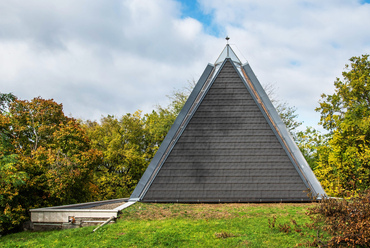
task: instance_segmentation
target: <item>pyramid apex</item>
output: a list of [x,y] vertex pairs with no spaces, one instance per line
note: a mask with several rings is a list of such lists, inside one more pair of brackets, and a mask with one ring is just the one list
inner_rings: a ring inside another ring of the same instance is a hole
[[231,47],[228,42],[230,38],[228,36],[224,39],[226,39],[227,43],[225,47],[217,59],[215,63],[215,66],[220,65],[226,58],[230,58],[233,62],[240,66],[242,65],[242,63],[236,54]]

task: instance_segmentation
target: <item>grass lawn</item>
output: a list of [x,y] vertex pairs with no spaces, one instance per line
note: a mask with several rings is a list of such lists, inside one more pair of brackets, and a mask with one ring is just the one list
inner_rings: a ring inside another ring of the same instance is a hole
[[[0,247],[292,247],[313,239],[310,235],[315,233],[303,225],[310,220],[305,214],[306,210],[315,204],[288,204],[284,203],[272,204],[151,204],[137,203],[127,209],[123,210],[116,224],[107,225],[92,233],[93,227],[78,228],[59,231],[35,232],[25,232],[8,235],[0,238]],[[279,231],[278,225],[286,223],[291,226],[290,232]],[[274,215],[276,216],[276,228],[270,229],[268,219],[272,220]],[[291,218],[296,221],[300,228],[296,228],[292,223]]]

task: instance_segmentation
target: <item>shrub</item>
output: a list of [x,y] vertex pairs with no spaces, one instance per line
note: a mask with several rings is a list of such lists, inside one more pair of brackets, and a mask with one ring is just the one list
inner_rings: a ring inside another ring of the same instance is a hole
[[[323,244],[329,247],[370,247],[370,190],[368,190],[351,198],[347,199],[324,198],[317,206],[309,210],[307,214],[310,216],[313,221],[311,228],[317,229],[318,236],[311,244],[312,246],[321,245]],[[320,231],[326,231],[330,236],[328,240],[322,240],[323,236],[318,235]]]

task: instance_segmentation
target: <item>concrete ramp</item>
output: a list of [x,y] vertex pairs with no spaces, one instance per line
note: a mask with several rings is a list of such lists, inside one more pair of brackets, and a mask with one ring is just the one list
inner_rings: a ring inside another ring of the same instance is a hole
[[120,199],[92,202],[68,205],[51,207],[34,209],[30,209],[31,215],[31,229],[36,230],[64,229],[80,227],[92,225],[98,225],[103,223],[112,217],[117,218],[119,212],[135,203],[136,202],[128,202],[128,198],[120,198]]

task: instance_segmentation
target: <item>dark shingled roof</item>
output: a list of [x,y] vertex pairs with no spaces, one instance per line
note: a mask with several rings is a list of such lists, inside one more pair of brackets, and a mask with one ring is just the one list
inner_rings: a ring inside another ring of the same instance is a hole
[[307,195],[308,191],[324,195],[325,193],[296,146],[281,121],[271,104],[248,65],[240,68],[241,74],[231,59],[227,57],[213,78],[214,67],[209,64],[170,131],[132,195],[130,200],[139,200],[145,202],[251,202],[310,201]]

